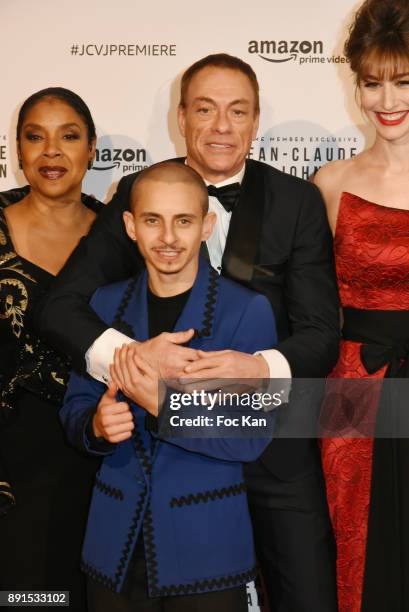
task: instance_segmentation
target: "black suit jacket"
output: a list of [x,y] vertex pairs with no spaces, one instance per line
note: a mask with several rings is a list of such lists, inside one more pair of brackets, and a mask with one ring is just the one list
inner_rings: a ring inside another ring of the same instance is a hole
[[[339,327],[338,298],[333,264],[332,241],[324,205],[318,189],[310,183],[283,173],[261,162],[247,160],[239,202],[232,216],[222,263],[223,274],[267,296],[275,313],[279,341],[278,348],[289,362],[293,377],[325,377],[334,366],[338,357]],[[128,208],[130,190],[136,173],[122,178],[111,202],[99,216],[88,236],[83,239],[59,275],[37,314],[37,325],[48,340],[71,355],[78,366],[83,367],[85,352],[106,327],[88,305],[89,298],[99,286],[129,277],[144,264],[134,244],[126,235],[121,213]],[[316,444],[313,439],[290,445],[288,440],[274,440],[261,459],[271,470],[285,479],[317,467]]]

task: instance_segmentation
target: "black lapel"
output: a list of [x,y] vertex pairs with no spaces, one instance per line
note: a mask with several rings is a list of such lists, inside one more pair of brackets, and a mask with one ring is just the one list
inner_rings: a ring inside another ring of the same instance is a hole
[[232,214],[224,253],[222,261],[222,274],[240,282],[247,283],[251,281],[262,229],[265,193],[264,176],[262,165],[258,166],[253,160],[246,160],[246,168],[243,180],[238,204]]
[[207,245],[205,241],[202,241],[200,248],[200,256],[207,261],[210,262],[210,258],[208,249]]

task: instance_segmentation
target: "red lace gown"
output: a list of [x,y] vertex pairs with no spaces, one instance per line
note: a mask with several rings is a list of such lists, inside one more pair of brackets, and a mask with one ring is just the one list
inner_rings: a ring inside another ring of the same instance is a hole
[[[334,243],[337,275],[342,306],[368,310],[409,310],[409,211],[387,207],[367,201],[357,196],[344,192],[341,197]],[[339,606],[340,612],[360,612],[363,598],[368,526],[368,514],[371,497],[372,472],[374,443],[371,438],[338,438],[322,438],[322,455],[329,507],[337,544],[337,571]],[[370,377],[360,359],[360,343],[342,340],[339,360],[330,377],[337,378],[383,378],[387,366],[383,367]],[[400,604],[396,606],[391,604],[384,608],[381,603],[369,612],[388,612],[408,609]]]

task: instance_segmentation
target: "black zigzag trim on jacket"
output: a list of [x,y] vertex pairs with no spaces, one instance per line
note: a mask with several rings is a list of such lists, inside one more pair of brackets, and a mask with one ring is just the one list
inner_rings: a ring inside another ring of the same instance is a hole
[[156,597],[159,593],[158,580],[158,573],[156,547],[154,537],[154,529],[151,509],[150,504],[146,511],[143,524],[144,533],[145,557],[148,580],[150,594]]
[[178,498],[174,497],[171,500],[170,507],[180,507],[188,505],[203,503],[219,500],[226,497],[235,496],[242,494],[246,492],[246,486],[244,482],[230,486],[194,494],[190,494],[187,496],[182,496]]
[[215,269],[210,267],[209,274],[209,282],[204,312],[204,316],[201,330],[195,330],[195,337],[198,338],[210,337],[213,323],[214,313],[218,289],[219,275]]
[[95,477],[95,487],[103,493],[110,497],[112,497],[123,502],[124,496],[123,492],[119,489],[111,486],[105,483],[97,477]]
[[[204,315],[201,330],[195,330],[195,338],[202,338],[210,336],[212,328],[218,289],[219,275],[215,269],[211,267],[209,271],[209,282],[206,301],[204,309]],[[138,279],[137,277],[131,279],[125,291],[112,323],[112,327],[132,337],[134,336],[132,327],[126,322],[122,318]]]
[[201,580],[198,580],[188,584],[171,585],[162,587],[158,587],[158,568],[156,551],[156,547],[154,539],[154,528],[150,506],[146,511],[143,524],[144,530],[145,556],[149,587],[149,593],[153,597],[176,595],[185,595],[204,591],[208,591],[231,587],[249,582],[254,579],[256,572],[256,567],[238,574],[232,574],[218,578]]
[[131,337],[134,337],[134,333],[132,327],[126,322],[122,318],[127,307],[131,296],[135,288],[138,278],[136,277],[130,280],[119,305],[114,318],[112,322],[112,327],[125,334]]
[[131,552],[131,548],[135,538],[135,535],[142,512],[146,496],[146,489],[141,494],[136,507],[135,513],[130,526],[125,544],[123,548],[120,560],[117,569],[115,573],[115,578],[114,585],[115,587],[119,584],[123,574],[129,557]]
[[[145,488],[138,501],[135,513],[128,533],[126,542],[123,548],[117,570],[115,574],[117,585],[120,581],[131,552],[131,547],[134,541],[137,527],[140,520],[147,492]],[[151,463],[143,445],[143,441],[138,428],[137,422],[134,420],[135,427],[133,437],[137,454],[144,469],[148,475],[151,473]]]
[[117,584],[109,577],[98,570],[97,570],[92,566],[86,562],[83,558],[80,565],[82,571],[95,580],[104,586],[114,591],[116,590]]
[[238,586],[249,582],[254,579],[257,573],[257,568],[255,567],[251,569],[237,574],[232,574],[217,578],[200,580],[187,584],[171,585],[157,589],[154,593],[150,593],[154,596],[161,596],[186,595],[201,592],[208,592]]

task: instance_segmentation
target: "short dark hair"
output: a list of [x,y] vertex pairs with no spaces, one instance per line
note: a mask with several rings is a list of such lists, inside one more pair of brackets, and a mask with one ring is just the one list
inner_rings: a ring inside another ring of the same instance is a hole
[[346,57],[349,59],[352,70],[355,74],[358,83],[365,74],[373,73],[371,67],[376,66],[376,76],[382,78],[390,78],[402,71],[407,72],[409,65],[409,0],[366,0],[355,14],[344,49]]
[[202,178],[194,169],[187,165],[176,161],[165,161],[157,163],[142,171],[137,175],[133,183],[130,195],[130,209],[134,212],[138,197],[138,190],[141,184],[148,180],[172,183],[182,183],[191,185],[197,188],[199,194],[203,215],[204,217],[208,211],[208,193],[207,188]]
[[48,98],[61,100],[69,106],[81,116],[87,127],[89,143],[96,138],[96,131],[94,122],[90,111],[87,105],[79,95],[68,89],[61,87],[50,87],[36,92],[27,98],[22,105],[19,111],[17,123],[16,135],[17,141],[19,141],[22,127],[28,111],[34,107],[41,100]]
[[181,80],[180,105],[183,109],[186,105],[186,97],[189,86],[192,79],[198,72],[207,67],[213,67],[222,68],[239,71],[249,79],[254,93],[255,101],[255,110],[258,114],[260,110],[259,95],[259,86],[256,74],[251,66],[239,58],[225,53],[218,53],[209,55],[197,61],[188,68],[184,73]]

